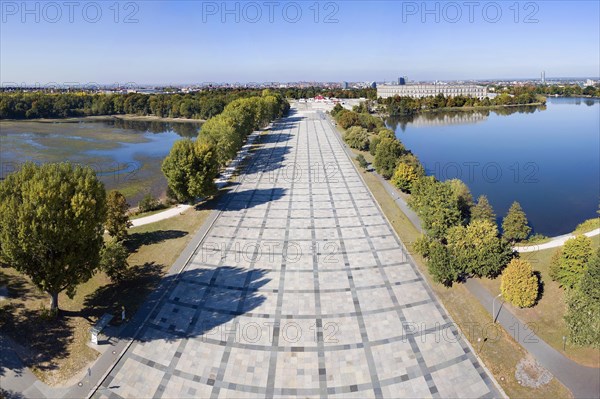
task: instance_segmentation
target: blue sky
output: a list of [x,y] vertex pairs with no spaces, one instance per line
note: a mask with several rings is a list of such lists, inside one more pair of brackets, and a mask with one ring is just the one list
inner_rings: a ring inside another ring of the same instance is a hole
[[[75,1],[71,9],[62,2],[28,2],[24,10],[21,1],[1,1],[0,59],[0,80],[4,83],[92,82],[103,83],[173,83],[291,81],[307,80],[330,81],[379,81],[407,74],[410,79],[431,80],[538,77],[543,69],[547,77],[600,75],[600,1],[540,1],[534,2],[496,1],[451,2],[373,1],[270,1],[243,2],[163,1],[118,2],[119,14],[115,14],[114,1],[101,2]],[[123,22],[132,13],[129,24]],[[224,3],[231,12],[225,14]]]

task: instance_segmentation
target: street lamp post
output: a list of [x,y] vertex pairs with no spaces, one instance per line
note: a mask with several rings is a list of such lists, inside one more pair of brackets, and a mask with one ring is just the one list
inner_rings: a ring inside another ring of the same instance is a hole
[[496,297],[493,298],[493,323],[495,323],[497,322],[497,318],[495,310],[495,303],[496,299],[500,297],[503,294],[499,293]]

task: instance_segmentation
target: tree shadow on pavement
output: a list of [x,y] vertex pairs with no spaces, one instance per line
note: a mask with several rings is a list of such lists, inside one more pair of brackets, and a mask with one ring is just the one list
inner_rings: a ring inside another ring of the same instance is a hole
[[[130,338],[134,337],[143,342],[158,340],[169,341],[200,336],[258,307],[265,301],[265,297],[259,292],[259,288],[270,281],[266,270],[224,266],[212,268],[187,270],[177,275],[170,275],[161,280],[161,290],[159,299],[147,301],[135,318],[141,322],[149,315],[149,319],[143,325],[141,334],[137,336],[138,326],[130,326],[119,333],[119,338]],[[155,303],[159,304],[154,308]]]

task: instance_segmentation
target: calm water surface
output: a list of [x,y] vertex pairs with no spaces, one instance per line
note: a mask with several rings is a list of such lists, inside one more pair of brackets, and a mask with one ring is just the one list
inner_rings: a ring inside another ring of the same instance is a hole
[[389,126],[396,131],[396,136],[420,158],[429,173],[442,180],[458,177],[467,183],[475,197],[486,193],[498,216],[504,216],[513,201],[520,201],[536,233],[552,236],[570,232],[582,221],[596,216],[600,197],[600,100],[569,98],[549,98],[546,107],[533,107],[487,112],[463,112],[420,115],[414,118],[387,120]]
[[90,166],[95,170],[108,189],[118,189],[124,193],[133,206],[147,192],[157,195],[163,195],[166,189],[166,182],[160,170],[161,161],[168,153],[174,142],[184,137],[196,138],[201,125],[197,123],[173,123],[141,121],[128,121],[113,119],[98,121],[84,120],[76,121],[39,122],[27,121],[0,121],[0,159],[2,166],[1,175],[4,176],[19,167],[23,162],[32,161],[37,163],[69,161]]

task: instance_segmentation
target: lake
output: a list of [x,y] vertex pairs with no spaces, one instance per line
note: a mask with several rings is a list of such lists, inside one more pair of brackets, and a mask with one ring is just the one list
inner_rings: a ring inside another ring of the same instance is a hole
[[487,111],[472,111],[425,113],[410,118],[389,118],[386,124],[396,132],[396,136],[420,159],[428,172],[441,180],[460,178],[469,186],[475,198],[481,194],[486,194],[499,217],[503,217],[514,200],[519,201],[526,213],[535,232],[549,236],[564,234],[572,231],[580,222],[596,216],[600,197],[600,101],[596,99],[570,98],[548,98],[547,106],[510,108]]
[[171,123],[152,121],[139,121],[108,118],[102,120],[93,120],[87,119],[50,122],[18,121],[0,121],[0,160],[2,167],[1,174],[2,178],[28,160],[38,163],[68,161],[92,167],[108,189],[119,189],[126,197],[133,207],[148,191],[157,197],[166,193],[166,181],[160,169],[163,158],[167,155],[174,142],[184,137],[195,138],[202,124],[191,122],[177,122]]

